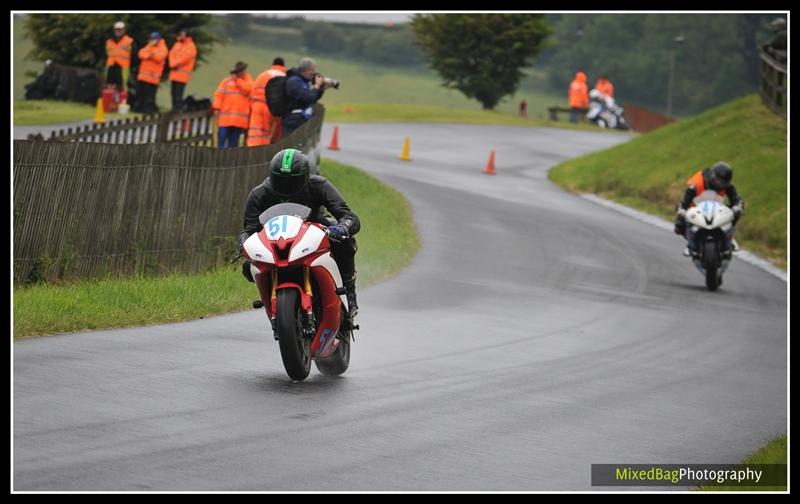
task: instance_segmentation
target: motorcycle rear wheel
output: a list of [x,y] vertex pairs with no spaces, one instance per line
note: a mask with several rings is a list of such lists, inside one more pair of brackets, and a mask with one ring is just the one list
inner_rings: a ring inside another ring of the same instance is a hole
[[299,381],[304,380],[310,372],[311,364],[310,342],[303,337],[301,326],[301,308],[297,291],[293,289],[281,289],[277,293],[276,325],[282,360],[286,371],[291,379]]
[[316,366],[320,373],[330,376],[338,376],[345,372],[349,367],[350,355],[350,334],[336,336],[340,339],[338,347],[331,357],[324,359],[319,359],[315,361]]

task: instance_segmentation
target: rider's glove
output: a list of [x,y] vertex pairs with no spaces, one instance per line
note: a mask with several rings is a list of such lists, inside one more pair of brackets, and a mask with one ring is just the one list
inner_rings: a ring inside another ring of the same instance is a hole
[[244,253],[244,247],[243,247],[245,242],[249,237],[248,233],[245,232],[240,235],[239,242],[239,246],[238,248],[240,253]]
[[738,221],[738,218],[742,215],[743,211],[743,207],[741,204],[737,204],[730,208],[734,212],[734,216]]
[[685,209],[679,207],[676,213],[676,218],[674,226],[674,233],[682,236],[685,235],[686,227],[685,217],[686,211]]
[[349,238],[349,230],[345,226],[337,224],[332,226],[328,227],[328,233],[331,238],[335,241],[340,241]]

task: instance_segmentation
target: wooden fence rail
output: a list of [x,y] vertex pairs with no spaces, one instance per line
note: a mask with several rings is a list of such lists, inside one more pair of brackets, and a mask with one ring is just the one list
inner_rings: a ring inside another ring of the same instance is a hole
[[786,65],[773,56],[765,52],[763,48],[759,48],[760,64],[760,80],[759,93],[764,103],[776,113],[785,118],[787,113],[787,80]]
[[295,147],[309,154],[315,164],[319,163],[319,142],[324,110],[319,104],[313,118],[279,143],[265,146],[215,149],[179,141],[131,145],[104,143],[15,140],[13,156],[13,253],[15,282],[140,274],[201,271],[229,259],[235,251],[236,240],[242,228],[244,204],[249,191],[268,176],[267,162],[282,148]]
[[[115,120],[99,124],[88,124],[81,127],[54,130],[46,140],[52,141],[71,141],[128,144],[140,144],[157,142],[166,143],[182,143],[208,146],[212,146],[213,116],[211,110],[202,110],[189,112],[170,112],[162,114],[155,114]],[[45,140],[41,135],[28,135],[29,140]]]

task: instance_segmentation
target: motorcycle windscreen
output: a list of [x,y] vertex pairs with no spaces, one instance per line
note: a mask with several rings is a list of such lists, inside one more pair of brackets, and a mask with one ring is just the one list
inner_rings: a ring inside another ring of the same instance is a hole
[[259,222],[263,225],[272,218],[283,215],[288,215],[297,217],[301,219],[305,219],[310,215],[312,210],[309,207],[295,203],[280,203],[269,208],[260,214],[259,218]]
[[724,202],[724,198],[716,192],[712,190],[705,190],[700,194],[693,199],[693,203],[696,205],[704,201],[712,201],[720,203]]

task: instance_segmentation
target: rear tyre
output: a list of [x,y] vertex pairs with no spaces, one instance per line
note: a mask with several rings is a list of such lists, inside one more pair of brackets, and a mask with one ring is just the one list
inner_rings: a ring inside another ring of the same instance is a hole
[[330,376],[338,376],[345,372],[349,367],[350,355],[350,332],[338,334],[339,342],[337,349],[332,356],[326,359],[320,359],[316,361],[316,366],[320,373]]
[[276,325],[281,356],[286,372],[291,379],[299,381],[304,380],[309,374],[311,365],[310,342],[303,337],[301,327],[301,307],[297,290],[293,289],[281,289],[277,293]]
[[706,285],[709,290],[713,292],[718,288],[719,284],[718,258],[717,253],[717,247],[714,241],[705,242],[704,249],[704,267],[706,275]]

